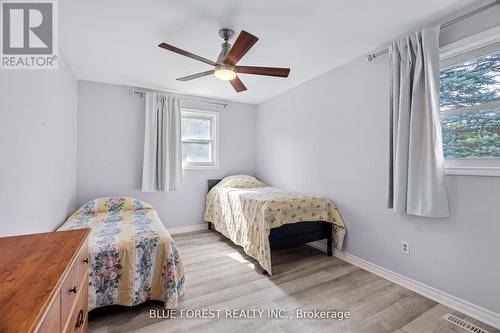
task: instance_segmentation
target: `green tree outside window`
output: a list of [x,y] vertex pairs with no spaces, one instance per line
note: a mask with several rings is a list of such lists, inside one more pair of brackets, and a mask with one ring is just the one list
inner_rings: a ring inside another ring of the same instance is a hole
[[[500,51],[493,54],[471,60],[442,70],[440,74],[441,85],[440,94],[441,111],[465,109],[471,106],[500,102]],[[451,115],[443,115],[442,120],[443,144],[445,158],[465,158],[500,157],[500,108],[496,106],[489,108],[485,108],[475,112],[458,112]]]

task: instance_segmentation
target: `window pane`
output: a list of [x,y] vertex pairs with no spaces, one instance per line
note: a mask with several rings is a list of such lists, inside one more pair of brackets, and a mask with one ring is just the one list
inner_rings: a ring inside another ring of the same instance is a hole
[[442,125],[444,154],[445,158],[483,158],[500,157],[500,108],[495,109],[476,112],[470,112],[457,115],[451,115],[443,116],[441,121]]
[[210,119],[200,118],[196,118],[182,117],[182,135],[183,139],[211,139],[211,123]]
[[500,100],[500,51],[493,54],[474,59],[442,70],[440,74],[441,86],[440,96],[441,110],[447,110],[458,109],[462,107],[494,102]]
[[210,143],[190,143],[182,142],[182,148],[183,162],[211,162],[211,150]]

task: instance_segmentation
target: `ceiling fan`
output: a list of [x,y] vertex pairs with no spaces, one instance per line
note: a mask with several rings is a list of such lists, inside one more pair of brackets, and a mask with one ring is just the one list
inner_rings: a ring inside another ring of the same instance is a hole
[[219,34],[224,40],[220,54],[215,62],[176,47],[166,43],[161,43],[159,47],[205,63],[215,67],[214,69],[207,71],[179,78],[176,80],[183,81],[188,81],[213,74],[219,79],[229,81],[237,93],[248,90],[239,78],[237,74],[249,74],[282,77],[288,77],[290,70],[289,68],[260,67],[250,66],[236,66],[239,61],[250,49],[257,41],[257,37],[243,30],[241,32],[232,47],[229,41],[234,35],[234,31],[230,29],[220,29]]

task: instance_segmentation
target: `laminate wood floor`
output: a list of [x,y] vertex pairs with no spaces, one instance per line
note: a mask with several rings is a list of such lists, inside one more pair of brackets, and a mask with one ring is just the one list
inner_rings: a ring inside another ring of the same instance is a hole
[[350,319],[339,320],[329,319],[270,319],[264,314],[263,319],[150,319],[150,310],[162,310],[162,302],[150,302],[134,307],[112,306],[90,311],[89,331],[95,333],[128,332],[218,332],[364,332],[387,332],[410,333],[433,332],[467,332],[444,320],[443,315],[450,313],[467,320],[493,333],[500,333],[495,329],[366,271],[334,257],[327,257],[324,253],[305,245],[291,249],[272,251],[273,269],[274,275],[270,277],[262,274],[259,265],[239,248],[213,230],[174,236],[186,271],[186,292],[182,297],[178,311],[189,309],[219,309],[223,318],[226,310],[237,309],[284,310],[294,318],[297,309],[312,310],[346,310],[351,312]]

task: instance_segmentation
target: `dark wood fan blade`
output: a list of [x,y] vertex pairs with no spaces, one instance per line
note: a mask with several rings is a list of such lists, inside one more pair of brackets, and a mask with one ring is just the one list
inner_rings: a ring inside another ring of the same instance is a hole
[[236,91],[236,92],[240,93],[238,92],[246,91],[247,89],[246,87],[238,77],[237,77],[234,79],[229,81],[230,83]]
[[178,54],[197,60],[213,66],[217,65],[216,64],[216,63],[210,60],[205,58],[189,52],[178,48],[169,44],[165,43],[163,43],[159,44],[159,48],[160,47]]
[[242,30],[224,61],[224,63],[233,66],[241,59],[258,40],[257,37],[243,30]]
[[182,81],[188,81],[202,77],[207,76],[214,73],[214,70],[210,70],[208,71],[202,72],[195,74],[179,78],[178,78],[175,80]]
[[281,77],[288,77],[290,70],[289,68],[281,68],[267,67],[245,66],[236,66],[236,69],[237,73],[249,74],[260,75],[272,76]]

